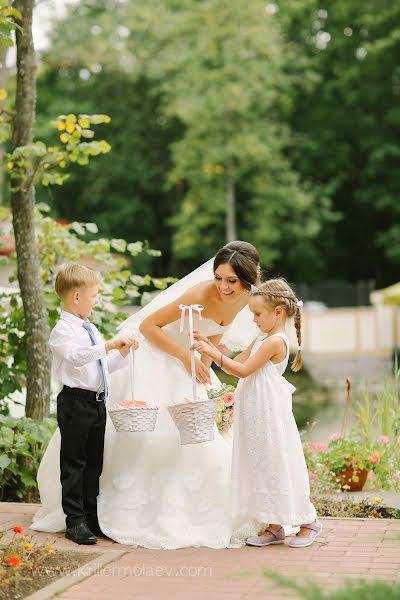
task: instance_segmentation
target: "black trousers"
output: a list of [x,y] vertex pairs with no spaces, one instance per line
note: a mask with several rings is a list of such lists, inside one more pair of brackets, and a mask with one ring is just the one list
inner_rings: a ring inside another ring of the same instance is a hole
[[106,422],[106,411],[104,401],[98,402],[94,397],[83,397],[74,393],[72,388],[63,388],[57,398],[57,419],[61,434],[60,464],[62,493],[62,507],[66,517],[66,524],[68,528],[85,521],[92,525],[97,524],[97,497],[99,493],[99,479],[102,472],[105,428]]

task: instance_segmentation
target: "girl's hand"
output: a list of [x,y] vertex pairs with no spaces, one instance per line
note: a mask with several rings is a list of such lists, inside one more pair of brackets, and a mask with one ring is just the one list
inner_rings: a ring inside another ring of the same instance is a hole
[[210,340],[198,329],[194,329],[193,332],[193,336],[196,341],[203,341],[210,344]]
[[[195,360],[196,380],[199,383],[206,385],[211,383],[211,380],[209,370],[200,360],[196,358]],[[182,361],[185,368],[191,376],[191,354],[187,354]]]
[[204,341],[196,341],[191,348],[191,350],[196,350],[201,354],[205,354],[211,357],[212,358],[214,358],[215,354],[215,347],[208,342]]

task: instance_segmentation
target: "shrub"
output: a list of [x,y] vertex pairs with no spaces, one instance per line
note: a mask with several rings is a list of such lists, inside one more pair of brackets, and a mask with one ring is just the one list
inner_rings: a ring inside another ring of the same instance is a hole
[[33,501],[37,499],[37,486],[36,477],[41,458],[57,425],[55,419],[48,418],[38,422],[26,417],[18,419],[0,414],[0,500],[17,501]]

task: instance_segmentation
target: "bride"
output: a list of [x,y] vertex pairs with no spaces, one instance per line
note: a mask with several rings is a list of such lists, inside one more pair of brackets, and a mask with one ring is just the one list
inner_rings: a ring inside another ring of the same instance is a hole
[[[135,398],[160,407],[155,431],[146,433],[117,433],[108,418],[106,431],[103,469],[98,500],[98,517],[101,530],[109,537],[122,544],[131,544],[152,548],[173,549],[191,546],[228,547],[233,535],[230,514],[230,479],[231,443],[214,427],[214,440],[206,443],[181,446],[178,432],[166,407],[191,397],[191,370],[188,328],[180,333],[180,305],[199,304],[204,306],[201,320],[193,314],[195,325],[216,344],[222,343],[232,349],[239,349],[251,342],[246,337],[250,312],[247,307],[248,292],[259,280],[259,257],[256,248],[247,242],[234,241],[221,248],[215,257],[159,295],[148,305],[122,324],[123,332],[140,330],[145,338],[135,356]],[[38,481],[42,507],[35,516],[31,529],[52,532],[65,530],[65,518],[61,506],[61,487],[59,483],[59,457],[60,437],[57,429],[46,451],[38,472]],[[205,356],[197,356],[195,361],[198,396],[207,398],[206,385],[219,386],[218,379],[210,368],[210,360]],[[130,399],[129,373],[127,368],[111,376],[108,406]],[[246,524],[242,537],[256,533],[259,524]],[[242,329],[240,323],[245,321],[247,325]]]

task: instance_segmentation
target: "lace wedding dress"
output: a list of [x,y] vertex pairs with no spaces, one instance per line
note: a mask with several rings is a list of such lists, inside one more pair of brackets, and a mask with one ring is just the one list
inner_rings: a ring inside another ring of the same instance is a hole
[[[230,485],[231,447],[214,425],[214,440],[206,443],[181,446],[178,432],[167,409],[168,405],[181,402],[192,397],[192,380],[180,361],[161,351],[145,340],[136,354],[136,366],[135,397],[160,407],[155,431],[146,433],[116,433],[111,422],[107,425],[103,474],[98,501],[98,512],[101,528],[108,536],[120,543],[156,548],[174,549],[189,546],[208,546],[214,548],[222,548],[229,545],[231,535],[230,502]],[[130,399],[128,372],[124,369],[112,381],[112,402]],[[179,332],[179,321],[167,325],[164,329],[174,341],[183,346],[189,346],[189,336],[186,326],[183,332]],[[209,336],[223,333],[225,328],[208,319],[200,320],[194,315],[195,326]],[[205,386],[197,385],[197,396],[207,398]],[[218,378],[212,373],[214,387],[219,385]]]

